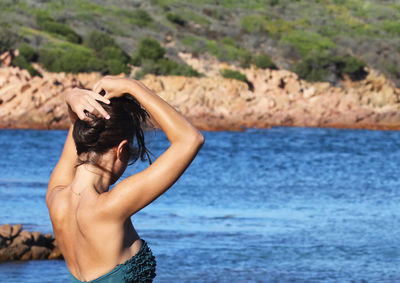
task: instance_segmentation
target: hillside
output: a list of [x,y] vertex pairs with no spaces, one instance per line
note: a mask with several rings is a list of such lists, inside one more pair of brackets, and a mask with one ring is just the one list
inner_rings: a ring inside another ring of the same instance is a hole
[[[108,73],[130,72],[130,65],[141,66],[142,72],[137,74],[141,78],[145,72],[161,75],[205,76],[188,67],[177,53],[184,51],[201,58],[215,57],[220,61],[233,63],[240,68],[255,64],[260,68],[289,69],[308,81],[326,81],[339,86],[344,79],[361,80],[367,76],[366,65],[380,71],[399,86],[400,80],[400,5],[396,0],[377,1],[349,0],[316,0],[312,1],[298,0],[250,0],[246,1],[230,0],[200,1],[154,0],[150,1],[104,0],[59,0],[2,0],[0,4],[0,52],[22,46],[23,56],[13,64],[28,69],[33,74],[30,63],[37,61],[50,71],[84,72],[97,71]],[[142,42],[146,38],[154,38],[165,48],[163,52],[152,42]],[[150,54],[138,53],[141,45],[143,50],[156,50]],[[103,32],[98,35],[94,31]]]

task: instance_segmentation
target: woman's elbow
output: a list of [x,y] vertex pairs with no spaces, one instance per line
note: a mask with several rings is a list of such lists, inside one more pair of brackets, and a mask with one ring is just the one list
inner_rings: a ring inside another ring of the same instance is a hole
[[200,149],[204,143],[205,142],[205,138],[204,137],[200,131],[196,130],[192,135],[190,139],[190,140],[193,145],[194,146]]

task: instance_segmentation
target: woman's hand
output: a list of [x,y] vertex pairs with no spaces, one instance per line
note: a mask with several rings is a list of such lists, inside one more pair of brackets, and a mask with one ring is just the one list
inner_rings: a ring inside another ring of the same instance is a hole
[[93,90],[96,93],[101,93],[103,90],[105,93],[104,97],[108,99],[119,97],[127,93],[131,92],[132,88],[137,82],[137,81],[131,79],[119,77],[120,76],[106,76],[100,80],[94,85]]
[[93,91],[84,89],[74,88],[66,94],[65,99],[71,111],[76,114],[79,119],[87,121],[91,119],[86,115],[85,110],[97,116],[102,116],[107,119],[111,118],[109,115],[104,109],[98,102],[99,100],[109,105],[110,101],[103,96]]

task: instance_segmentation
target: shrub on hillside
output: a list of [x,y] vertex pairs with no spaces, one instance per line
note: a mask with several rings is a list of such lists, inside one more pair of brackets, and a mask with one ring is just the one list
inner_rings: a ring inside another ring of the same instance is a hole
[[115,8],[114,12],[114,16],[117,17],[123,21],[141,27],[146,27],[151,26],[153,20],[148,12],[144,11],[146,10],[138,9],[131,10],[120,8]]
[[202,75],[191,67],[187,65],[179,64],[167,58],[163,58],[157,61],[146,59],[142,61],[141,69],[135,73],[135,77],[139,79],[140,78],[147,74],[164,75],[184,76],[187,77],[199,77]]
[[247,68],[250,67],[251,61],[252,63],[253,58],[250,52],[245,52],[241,57],[240,55],[239,62],[239,66],[243,68]]
[[114,75],[115,75],[123,73],[129,73],[130,71],[130,69],[126,64],[119,60],[115,59],[109,59],[111,60],[107,60],[106,65],[107,63],[107,69],[109,74]]
[[366,77],[367,73],[365,69],[366,65],[363,61],[357,58],[349,56],[334,56],[328,53],[317,53],[313,52],[301,60],[294,64],[292,70],[298,74],[300,78],[310,81],[328,81],[332,83],[336,82],[338,79],[342,79],[344,75],[348,75],[353,80],[360,80]]
[[90,66],[105,74],[112,74],[129,73],[130,69],[127,65],[130,61],[130,57],[128,56],[111,36],[103,32],[97,31],[92,31],[87,34],[84,42],[86,46],[94,50],[94,52],[97,58],[103,62],[101,63],[92,59],[92,63]]
[[349,76],[352,80],[361,80],[365,78],[368,73],[365,69],[366,65],[367,66],[365,62],[355,57],[349,56],[337,56],[335,59],[339,70],[341,74],[345,74]]
[[57,21],[50,17],[47,13],[43,12],[39,12],[36,17],[37,23],[41,29],[51,33],[57,34],[65,37],[69,42],[76,43],[80,43],[81,39],[79,35],[71,28],[67,25],[63,23]]
[[254,57],[254,65],[255,63],[256,67],[263,69],[277,69],[277,67],[273,62],[269,56],[265,54],[260,54]]
[[6,24],[2,24],[0,28],[0,53],[2,53],[10,50],[13,49],[14,46],[18,40],[18,35],[13,31],[12,31],[11,27]]
[[92,50],[82,47],[78,46],[78,47],[66,45],[60,45],[56,46],[52,45],[50,46],[46,46],[39,50],[39,57],[38,62],[46,69],[53,72],[68,72],[73,73],[84,72],[99,71],[104,72],[105,65],[100,62],[98,58],[96,58]]
[[85,45],[90,48],[96,51],[96,52],[100,52],[104,47],[119,47],[118,45],[112,37],[106,33],[98,31],[90,31],[86,36],[84,42]]
[[185,19],[179,15],[174,13],[167,13],[166,16],[167,20],[175,24],[182,26],[184,26],[186,23]]
[[144,38],[140,40],[138,44],[137,49],[133,57],[132,62],[133,65],[140,66],[142,60],[147,59],[154,61],[155,61],[159,60],[163,58],[165,54],[165,50],[160,44],[157,40],[150,38]]
[[12,64],[22,69],[26,69],[30,74],[32,77],[35,76],[41,76],[41,73],[35,69],[33,67],[23,56],[17,56],[17,57],[13,59]]
[[329,38],[322,36],[314,32],[300,30],[296,30],[284,36],[283,35],[280,41],[280,44],[290,44],[296,47],[303,57],[313,50],[320,52],[324,52],[323,51],[336,46]]
[[228,44],[224,44],[223,42],[219,42],[212,40],[206,40],[205,43],[205,47],[207,51],[216,56],[219,60],[223,61],[232,62],[241,62],[241,66],[242,64],[244,66],[250,62],[247,61],[251,58],[251,53],[247,50],[243,48],[240,48],[234,45]]
[[201,74],[188,65],[180,64],[167,58],[164,58],[165,50],[160,44],[157,40],[150,38],[144,38],[139,41],[137,49],[132,59],[132,64],[137,66],[141,66],[141,70],[137,71],[135,75],[136,78],[140,78],[149,73],[157,75],[177,75],[191,77],[199,77]]
[[95,56],[91,56],[87,62],[88,70],[100,72],[103,74],[107,74],[110,73],[109,70],[109,64],[107,64],[107,62]]
[[[292,70],[299,75],[299,77],[308,81],[326,81],[335,82],[336,78],[335,74],[331,74],[330,69],[333,63],[330,57],[320,54],[317,56],[308,56],[298,61],[292,66]],[[334,75],[334,77],[331,76]]]
[[116,60],[126,65],[129,61],[130,58],[129,57],[121,48],[111,46],[107,46],[102,49],[99,54],[99,57],[105,60]]
[[400,22],[398,21],[384,21],[382,26],[385,31],[393,35],[399,36],[400,34]]
[[37,55],[33,47],[32,48],[29,44],[23,43],[18,48],[19,52],[19,56],[15,57],[12,61],[12,65],[16,66],[22,69],[26,69],[30,74],[32,77],[35,76],[41,76],[40,72],[33,68],[33,67],[30,62],[36,61],[37,59]]
[[133,11],[133,15],[129,18],[131,23],[132,23],[140,27],[144,27],[149,26],[151,25],[153,21],[150,15],[144,10],[140,9],[136,9]]
[[27,62],[33,62],[37,60],[37,55],[34,48],[28,44],[26,43],[22,43],[18,48],[19,52],[19,56],[21,56],[25,58]]
[[247,79],[245,75],[238,71],[229,69],[223,69],[222,71],[221,69],[221,74],[224,78],[228,78],[238,80],[247,83]]
[[242,28],[248,32],[259,32],[264,30],[264,27],[266,23],[266,19],[263,16],[259,15],[249,15],[242,18],[241,23]]

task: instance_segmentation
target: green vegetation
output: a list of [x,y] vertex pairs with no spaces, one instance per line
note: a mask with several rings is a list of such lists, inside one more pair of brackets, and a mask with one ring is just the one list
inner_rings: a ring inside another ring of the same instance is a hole
[[266,20],[263,16],[257,15],[248,15],[243,18],[241,24],[244,29],[248,32],[259,32],[263,30],[264,28],[264,24],[265,26],[267,22]]
[[238,47],[232,39],[227,37],[222,38],[220,42],[214,40],[210,40],[199,37],[195,37],[191,36],[183,39],[182,42],[185,45],[190,48],[191,52],[198,54],[207,52],[215,56],[222,61],[235,62],[233,61],[239,62],[241,66],[248,66],[251,61],[251,52],[243,48]]
[[18,39],[18,35],[14,32],[8,24],[4,24],[4,22],[0,27],[0,53],[2,53],[12,49],[14,46]]
[[[0,4],[0,18],[5,22],[9,23],[7,28],[0,26],[0,52],[18,47],[22,42],[26,42],[38,50],[44,49],[48,52],[53,53],[52,49],[67,43],[74,44],[72,49],[82,48],[82,40],[86,51],[82,56],[88,59],[84,67],[78,65],[73,69],[99,70],[104,73],[115,73],[128,70],[128,63],[139,64],[146,70],[152,69],[156,73],[175,72],[179,69],[174,65],[185,66],[169,59],[163,60],[167,55],[163,54],[162,58],[147,61],[138,57],[130,59],[128,55],[139,49],[140,38],[152,37],[159,42],[172,42],[167,52],[169,57],[178,59],[177,52],[186,51],[200,57],[212,55],[223,61],[246,67],[252,63],[261,68],[274,68],[274,64],[256,54],[266,53],[279,62],[279,66],[303,71],[305,78],[326,80],[336,83],[347,73],[352,74],[354,70],[348,66],[359,66],[347,58],[357,58],[371,67],[377,69],[400,85],[400,5],[393,0],[382,1],[374,0],[317,0],[313,1],[301,0],[246,0],[212,0],[198,1],[164,0],[138,1],[114,0],[110,1],[80,0],[63,1],[49,0],[44,1],[12,0],[2,0]],[[94,42],[88,45],[88,34],[91,30],[104,31],[114,41]],[[305,71],[310,64],[322,72]],[[314,54],[321,62],[317,65],[310,54]],[[341,63],[336,62],[338,57],[342,58]],[[58,63],[54,65],[64,66],[65,64]],[[108,47],[104,51],[99,47]]]
[[235,70],[227,69],[223,69],[222,71],[221,69],[221,74],[224,78],[228,78],[238,80],[246,83],[248,82],[246,76],[240,72]]
[[93,68],[93,70],[103,72],[101,73],[116,74],[125,73],[129,73],[130,69],[127,65],[130,61],[130,57],[125,53],[112,37],[105,33],[98,31],[90,31],[84,41],[85,45],[93,50],[96,58],[91,58],[89,62],[89,68]]
[[75,43],[79,43],[81,40],[78,34],[72,29],[68,26],[60,22],[56,21],[47,14],[49,13],[42,11],[38,11],[37,14],[37,18],[36,16],[37,23],[42,30],[59,35],[63,36],[70,42]]
[[23,57],[24,58],[29,62],[36,61],[37,59],[37,55],[34,48],[29,45],[25,43],[24,43],[20,45],[18,49],[19,49],[19,56]]
[[[272,36],[279,36],[294,30],[295,24],[289,21],[286,21],[280,18],[275,19],[273,20],[265,16],[258,14],[252,14],[254,15],[249,15],[242,18],[241,23],[241,27],[246,31],[251,33],[262,32],[266,32]],[[296,25],[302,25],[302,22],[300,22]]]
[[[39,51],[39,57],[38,62],[45,68],[50,71],[55,72],[68,72],[75,73],[79,72],[98,71],[103,71],[100,69],[100,65],[94,58],[94,53],[92,50],[85,47],[66,43],[60,44],[49,44],[42,47]],[[99,69],[95,68],[99,66]]]
[[133,57],[132,62],[134,65],[141,66],[141,70],[137,71],[136,75],[134,76],[138,79],[149,73],[159,75],[178,75],[190,77],[198,77],[201,75],[195,70],[187,65],[179,64],[169,59],[164,57],[165,53],[165,49],[161,46],[157,40],[150,38],[144,38],[139,41],[137,50]]
[[39,72],[35,69],[33,67],[24,57],[20,56],[19,56],[15,58],[14,57],[12,64],[22,69],[26,69],[30,74],[32,77],[35,76],[41,76],[40,72]]
[[123,17],[124,21],[137,26],[140,27],[149,27],[153,24],[153,20],[149,13],[148,13],[144,10],[140,9],[136,9],[133,11],[116,8],[115,10],[116,15],[121,16]]
[[171,22],[180,26],[184,26],[186,23],[185,19],[183,19],[180,15],[173,13],[167,13],[166,16],[167,19]]
[[96,31],[90,31],[87,35],[84,41],[84,45],[96,51],[97,52],[101,52],[101,50],[105,47],[118,47],[118,46],[114,39],[106,33],[98,31],[94,30]]
[[43,46],[39,52],[39,62],[48,70],[55,72],[70,72],[72,73],[98,71],[104,74],[112,74],[129,73],[130,70],[127,64],[130,58],[118,45],[110,36],[104,33],[96,31],[89,32],[84,45],[80,45],[69,43],[54,43]]
[[263,69],[277,69],[277,67],[273,62],[269,56],[264,54],[258,54],[254,59],[254,63],[256,66],[257,67]]
[[400,24],[399,20],[395,21],[384,21],[383,24],[383,29],[387,32],[395,36],[400,36]]
[[368,73],[365,71],[366,63],[357,58],[348,56],[336,56],[326,53],[319,53],[313,52],[297,63],[293,67],[293,71],[297,73],[299,77],[311,81],[327,81],[334,82],[339,79],[342,79],[345,74],[353,80],[362,80]]
[[34,49],[29,45],[25,43],[24,43],[19,46],[19,56],[13,59],[12,64],[22,69],[26,69],[30,74],[32,76],[41,76],[40,72],[39,72],[35,69],[33,67],[30,62],[38,60],[37,59],[37,55]]
[[322,36],[317,33],[308,31],[297,30],[285,35],[281,38],[280,43],[287,43],[295,46],[302,56],[306,55],[310,52],[314,50],[321,52],[330,48],[333,48],[337,46],[328,38]]
[[157,40],[150,38],[144,38],[139,41],[136,53],[133,57],[133,64],[139,66],[141,65],[141,61],[145,59],[147,59],[153,61],[157,61],[163,58],[165,54],[165,50],[160,44]]

